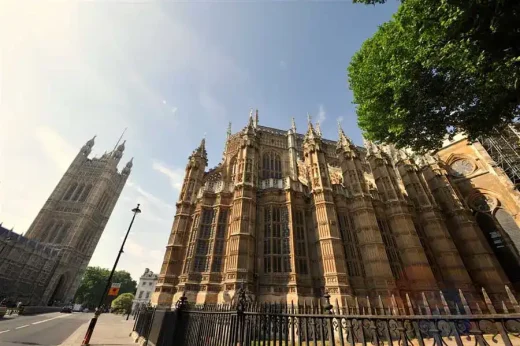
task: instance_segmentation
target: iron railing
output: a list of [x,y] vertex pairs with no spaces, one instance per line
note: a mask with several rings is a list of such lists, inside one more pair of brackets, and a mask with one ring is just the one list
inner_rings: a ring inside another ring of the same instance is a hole
[[[389,305],[385,306],[381,297],[373,307],[369,299],[365,300],[365,305],[361,306],[356,298],[353,306],[335,304],[331,304],[329,295],[325,294],[319,303],[304,304],[260,303],[247,302],[245,291],[239,289],[236,305],[198,305],[189,304],[184,296],[178,302],[175,310],[167,312],[173,316],[170,323],[161,323],[156,345],[195,346],[204,345],[213,346],[262,346],[283,345],[314,346],[377,345],[430,346],[471,345],[488,346],[492,344],[512,346],[520,344],[520,306],[509,290],[509,300],[507,304],[503,301],[499,313],[483,289],[484,313],[477,302],[472,310],[461,291],[459,304],[449,307],[441,291],[439,301],[441,306],[432,308],[425,295],[419,304],[413,304],[408,295],[403,305],[398,304],[395,298],[391,297]],[[508,309],[513,309],[515,313],[510,313]]]

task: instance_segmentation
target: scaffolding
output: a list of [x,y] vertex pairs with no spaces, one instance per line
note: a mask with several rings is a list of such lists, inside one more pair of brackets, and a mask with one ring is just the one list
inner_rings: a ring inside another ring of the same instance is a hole
[[510,125],[507,128],[496,135],[484,138],[480,138],[479,141],[486,150],[498,167],[502,168],[515,186],[518,191],[520,188],[520,125],[516,124]]

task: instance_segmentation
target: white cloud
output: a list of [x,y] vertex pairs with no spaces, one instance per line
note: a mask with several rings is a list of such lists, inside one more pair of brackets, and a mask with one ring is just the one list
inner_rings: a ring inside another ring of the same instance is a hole
[[163,163],[159,161],[154,161],[152,167],[155,170],[165,175],[169,178],[171,186],[176,190],[180,192],[184,178],[185,172],[184,170],[179,168],[173,169],[169,168]]
[[326,120],[326,111],[323,105],[321,103],[319,106],[319,109],[317,117],[317,122],[321,124]]
[[166,100],[162,100],[162,103],[165,104],[167,103]]

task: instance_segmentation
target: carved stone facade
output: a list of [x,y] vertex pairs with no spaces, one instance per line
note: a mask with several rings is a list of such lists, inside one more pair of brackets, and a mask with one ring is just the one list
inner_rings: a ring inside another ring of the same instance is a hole
[[190,156],[169,240],[152,303],[169,307],[185,294],[191,302],[204,303],[231,302],[238,287],[243,285],[256,301],[292,301],[321,296],[325,290],[342,305],[352,303],[353,296],[389,299],[392,295],[403,300],[406,293],[421,300],[423,291],[434,301],[441,289],[447,299],[455,300],[460,288],[474,305],[478,299],[477,291],[484,287],[493,299],[498,300],[506,294],[505,285],[519,285],[520,215],[520,195],[503,172],[499,172],[481,146],[467,143],[464,139],[451,143],[434,155],[419,156],[388,146],[379,146],[367,141],[364,148],[355,146],[340,128],[338,141],[325,140],[310,121],[305,135],[297,134],[295,124],[287,131],[258,125],[258,114],[250,114],[249,124],[237,134],[228,133],[222,163],[206,172],[207,159],[204,141]]
[[106,153],[100,158],[89,158],[94,142],[94,137],[84,145],[71,164],[40,211],[24,236],[6,230],[0,231],[0,295],[28,304],[49,304],[56,301],[63,303],[71,301],[77,289],[83,273],[87,266],[129,175],[133,164],[131,159],[120,173],[117,166],[122,157],[125,147],[124,142],[110,153]]

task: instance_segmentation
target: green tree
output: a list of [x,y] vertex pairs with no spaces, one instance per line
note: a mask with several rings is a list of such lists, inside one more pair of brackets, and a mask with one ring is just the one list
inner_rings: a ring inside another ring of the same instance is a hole
[[[87,268],[83,276],[76,294],[74,301],[92,309],[96,307],[100,300],[108,278],[110,273],[109,269],[97,267],[87,267]],[[137,283],[133,280],[128,272],[124,271],[115,271],[112,281],[114,283],[121,283],[119,294],[128,293],[134,293],[136,289]]]
[[132,304],[133,298],[134,300],[134,295],[131,293],[122,293],[124,294],[120,294],[117,298],[113,300],[111,305],[112,309],[112,312],[119,313],[117,312],[124,313],[125,313],[131,310]]
[[[520,2],[516,0],[407,0],[402,2],[397,12],[389,22],[382,25],[372,38],[366,41],[352,59],[348,69],[350,86],[357,106],[358,123],[367,138],[380,142],[392,142],[400,146],[409,146],[418,151],[437,149],[445,137],[464,131],[471,139],[489,135],[495,130],[499,130],[520,117],[520,21]],[[385,0],[353,0],[368,4],[383,3]]]

